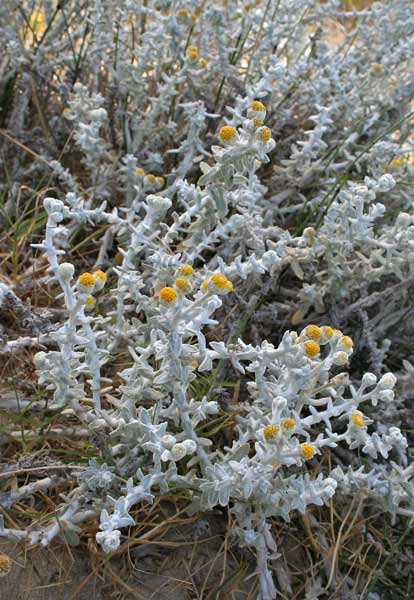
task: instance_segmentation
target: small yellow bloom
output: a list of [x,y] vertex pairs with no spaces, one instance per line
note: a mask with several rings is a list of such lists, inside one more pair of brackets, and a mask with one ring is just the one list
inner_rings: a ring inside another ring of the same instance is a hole
[[373,71],[377,74],[380,74],[382,71],[382,65],[379,63],[373,63],[372,67]]
[[353,347],[353,342],[350,336],[342,336],[341,340],[340,338],[340,343],[344,345],[347,350],[351,350]]
[[334,332],[333,328],[329,326],[322,326],[321,329],[322,334],[325,338],[330,339],[332,336]]
[[204,69],[205,68],[207,67],[208,63],[206,59],[205,58],[201,58],[200,61],[200,67]]
[[391,161],[391,165],[395,167],[401,167],[402,163],[402,161],[400,157],[396,157]]
[[263,124],[263,119],[256,117],[254,118],[253,119],[253,123],[255,127],[261,127]]
[[139,167],[138,167],[135,169],[135,173],[138,175],[143,175],[145,172],[143,168]]
[[315,449],[312,443],[307,442],[302,444],[301,445],[301,453],[304,459],[307,460],[311,459],[315,454]]
[[182,8],[177,11],[178,16],[179,16],[184,18],[189,17],[189,11],[187,9],[183,8]]
[[354,411],[354,413],[352,415],[351,420],[353,424],[354,425],[361,428],[363,427],[365,423],[363,414],[359,411]]
[[166,287],[162,288],[159,295],[161,300],[167,304],[175,302],[177,298],[177,293],[174,288],[166,286]]
[[157,176],[156,178],[156,182],[161,186],[164,186],[165,182],[165,178],[161,176]]
[[180,274],[187,277],[191,276],[194,274],[194,270],[192,266],[188,264],[183,264],[185,265],[181,265],[178,270],[179,274]]
[[84,286],[87,287],[93,286],[95,283],[95,276],[88,272],[85,272],[79,276],[79,283]]
[[269,424],[263,427],[263,434],[264,438],[268,441],[274,440],[278,434],[279,432],[279,426],[275,424]]
[[249,106],[250,109],[256,111],[266,111],[266,108],[262,102],[256,100],[252,102],[251,103]]
[[194,360],[191,362],[191,366],[196,369],[197,367],[198,369],[199,364],[200,363],[196,360]]
[[102,270],[98,270],[93,273],[94,277],[98,277],[99,279],[105,283],[107,280],[107,276]]
[[205,292],[209,291],[208,290],[208,280],[203,280],[202,284],[201,285],[201,289]]
[[269,127],[262,127],[258,132],[259,136],[263,142],[268,142],[271,138],[271,131]]
[[187,57],[192,60],[198,60],[198,51],[196,47],[191,45],[189,45],[187,49]]
[[214,273],[210,278],[211,283],[217,287],[221,289],[224,289],[229,292],[233,291],[233,285],[229,279],[224,275],[220,273]]
[[310,324],[305,328],[305,332],[306,337],[314,341],[318,341],[320,338],[322,333],[320,328],[316,325]]
[[96,301],[94,297],[90,295],[90,296],[87,297],[85,301],[85,305],[89,308],[93,308],[95,305]]
[[219,134],[220,139],[224,142],[228,142],[233,140],[236,136],[237,132],[235,127],[226,125],[228,126],[224,126],[220,129]]
[[333,329],[332,335],[337,335],[342,336],[343,334],[341,330],[337,329]]
[[156,183],[157,179],[155,175],[150,173],[145,176],[146,183],[147,182],[152,184]]
[[318,355],[320,351],[320,347],[318,343],[314,341],[310,340],[312,341],[306,341],[304,344],[305,352],[309,357],[313,358]]
[[296,424],[296,423],[295,419],[291,418],[286,418],[281,421],[281,426],[285,429],[289,430],[294,428]]
[[187,279],[184,277],[179,277],[175,279],[175,284],[176,288],[185,293],[191,291],[191,286]]

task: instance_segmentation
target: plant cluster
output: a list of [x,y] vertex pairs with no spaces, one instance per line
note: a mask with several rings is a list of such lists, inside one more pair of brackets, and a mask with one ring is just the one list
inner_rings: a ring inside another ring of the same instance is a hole
[[[6,226],[20,210],[18,186],[36,189],[36,182],[48,180],[47,192],[39,193],[44,217],[31,241],[32,261],[60,314],[56,320],[44,319],[18,298],[18,288],[0,282],[0,307],[7,303],[24,316],[26,330],[10,337],[0,329],[0,354],[40,347],[33,357],[39,385],[48,398],[48,410],[64,411],[96,439],[101,453],[79,472],[55,519],[23,529],[0,527],[0,536],[47,545],[58,536],[76,541],[82,522],[99,519],[96,542],[107,554],[119,548],[124,529],[134,524],[133,508],[168,493],[180,493],[192,513],[203,513],[219,506],[229,510],[237,524],[231,534],[256,553],[259,598],[276,599],[277,587],[272,568],[279,556],[271,518],[291,519],[291,515],[360,492],[396,520],[414,516],[414,466],[403,412],[413,399],[413,357],[414,227],[413,80],[414,16],[411,0],[383,1],[358,9],[335,0],[227,0],[207,3],[196,0],[67,0],[39,2],[6,0],[0,7],[0,22],[5,54],[0,73],[1,119],[5,134],[1,166],[5,177],[2,219]],[[71,251],[74,237],[95,240],[92,258],[78,261]],[[240,394],[235,402],[223,386],[225,381],[239,381]],[[201,395],[196,388],[202,377],[218,382]],[[17,501],[37,491],[36,485],[12,494]],[[328,33],[337,24],[333,41]],[[30,150],[30,161],[20,152]]]

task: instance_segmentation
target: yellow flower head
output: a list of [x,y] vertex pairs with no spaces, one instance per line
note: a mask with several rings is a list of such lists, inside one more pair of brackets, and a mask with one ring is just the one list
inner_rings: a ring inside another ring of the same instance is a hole
[[314,341],[318,341],[320,338],[322,333],[320,328],[316,325],[310,324],[305,328],[305,332],[306,337]]
[[89,287],[93,286],[95,283],[95,276],[88,272],[85,272],[79,276],[79,282],[82,286]]
[[391,165],[395,167],[401,167],[402,161],[400,157],[396,157],[391,161]]
[[179,16],[184,18],[189,17],[189,11],[187,9],[183,8],[182,8],[177,11],[178,16]]
[[200,61],[200,67],[204,69],[205,68],[207,67],[208,63],[206,59],[205,58],[201,58]]
[[162,288],[159,295],[161,300],[167,304],[175,302],[177,298],[177,293],[174,288],[166,286]]
[[151,173],[150,173],[145,176],[146,183],[147,182],[152,184],[156,183],[157,179],[155,175]]
[[332,336],[334,332],[333,328],[329,326],[322,326],[321,328],[321,332],[323,336],[327,339],[330,339]]
[[262,102],[256,100],[250,103],[249,108],[250,109],[254,111],[266,111],[266,108]]
[[320,347],[318,343],[314,341],[310,340],[312,341],[306,341],[304,344],[305,353],[310,357],[313,358],[318,355],[320,351]]
[[208,280],[203,280],[202,285],[201,283],[201,288],[204,292],[208,291]]
[[236,136],[237,132],[236,128],[232,126],[226,125],[221,128],[219,132],[219,136],[222,142],[229,142],[233,140]]
[[191,286],[187,279],[184,277],[179,277],[175,279],[175,284],[176,288],[185,293],[191,291]]
[[105,283],[107,280],[107,276],[102,270],[98,270],[93,273],[94,277],[96,277],[98,278]]
[[258,132],[260,139],[264,142],[268,142],[271,138],[271,131],[269,127],[261,127]]
[[156,181],[160,186],[164,186],[165,182],[165,181],[164,177],[160,176],[158,176],[156,177]]
[[296,423],[295,419],[291,418],[286,418],[281,421],[281,426],[285,429],[290,430],[294,428],[296,424]]
[[382,71],[382,65],[379,63],[373,63],[372,67],[373,71],[377,74],[380,74]]
[[353,347],[353,343],[352,339],[348,336],[342,336],[340,340],[340,342],[347,350],[351,350]]
[[191,276],[194,274],[194,270],[192,266],[188,264],[183,264],[185,265],[181,265],[178,270],[179,274],[187,277]]
[[138,166],[135,170],[135,173],[138,175],[143,175],[145,173],[143,168],[139,167]]
[[189,45],[187,49],[187,57],[191,60],[196,61],[194,60],[198,60],[198,51],[196,47],[192,45]]
[[253,123],[255,127],[261,127],[263,124],[264,120],[258,117],[254,117],[256,118],[253,118]]
[[343,335],[342,331],[338,329],[333,329],[332,334],[332,335],[341,336]]
[[354,411],[351,418],[352,424],[356,426],[361,428],[363,427],[365,423],[363,414],[359,411]]
[[307,442],[302,444],[301,445],[301,453],[304,459],[307,460],[311,459],[315,454],[315,449],[312,443]]
[[263,434],[264,438],[268,441],[274,440],[278,434],[279,432],[279,426],[275,424],[269,424],[263,427]]
[[196,369],[197,367],[198,369],[199,363],[197,360],[192,360],[194,361],[191,361],[191,366]]
[[220,273],[214,273],[210,278],[211,283],[215,286],[228,292],[234,291],[233,290],[233,285],[229,279],[224,275]]
[[90,296],[87,297],[85,301],[85,306],[86,304],[87,308],[93,308],[95,305],[96,301],[94,297],[90,295]]

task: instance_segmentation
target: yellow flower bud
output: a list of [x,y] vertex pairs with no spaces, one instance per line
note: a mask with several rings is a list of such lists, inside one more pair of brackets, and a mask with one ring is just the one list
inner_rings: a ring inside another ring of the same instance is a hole
[[352,424],[356,426],[361,428],[363,427],[365,423],[363,414],[359,411],[354,411],[351,418]]
[[279,428],[278,425],[274,424],[269,424],[263,427],[263,434],[264,438],[268,441],[274,440],[279,432]]
[[302,444],[301,445],[301,453],[304,459],[307,460],[311,459],[315,454],[315,449],[312,443],[307,442]]
[[95,305],[96,301],[94,297],[91,295],[87,297],[85,301],[85,304],[88,309],[92,309]]
[[309,357],[313,358],[318,355],[320,351],[320,347],[318,343],[314,341],[306,341],[304,344],[305,352]]
[[231,141],[236,137],[237,131],[235,127],[226,125],[222,127],[219,132],[219,136],[220,138],[223,142],[227,142]]
[[95,283],[95,276],[88,272],[85,272],[79,276],[79,282],[82,286],[89,287],[94,285]]
[[327,339],[330,339],[332,336],[334,332],[333,328],[329,326],[322,326],[321,328],[321,332],[323,336]]
[[254,100],[256,101],[251,102],[251,103],[249,106],[250,109],[256,111],[266,111],[266,108],[264,104],[260,101]]
[[175,284],[176,288],[185,293],[191,291],[191,286],[187,279],[184,277],[179,277],[175,279]]
[[322,333],[320,328],[316,325],[311,324],[306,327],[304,332],[306,337],[314,341],[318,341],[320,338]]
[[211,283],[217,287],[221,289],[223,289],[229,292],[233,291],[233,285],[229,279],[224,275],[220,273],[214,273],[210,278]]
[[191,276],[194,274],[194,270],[192,266],[188,264],[183,264],[185,265],[181,265],[178,270],[179,274],[187,277]]
[[344,345],[347,350],[351,350],[353,347],[353,343],[352,339],[348,336],[342,336],[341,340],[340,338],[340,343]]
[[159,295],[161,300],[167,304],[175,302],[177,298],[177,293],[174,288],[166,286],[162,288]]
[[99,279],[105,283],[107,280],[107,276],[102,270],[98,270],[93,273],[94,277],[98,277]]
[[271,138],[271,131],[269,127],[261,127],[258,132],[260,139],[264,142],[268,142]]

